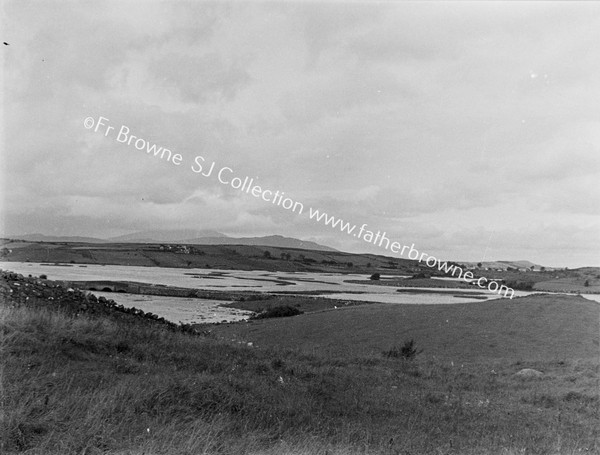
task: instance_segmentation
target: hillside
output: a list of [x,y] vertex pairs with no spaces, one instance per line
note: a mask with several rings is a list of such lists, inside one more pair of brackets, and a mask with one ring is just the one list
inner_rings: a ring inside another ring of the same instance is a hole
[[0,260],[5,261],[87,264],[102,264],[193,268],[212,268],[245,270],[353,272],[360,269],[366,273],[378,270],[388,270],[392,273],[409,273],[427,267],[405,259],[394,259],[368,254],[354,254],[335,251],[307,250],[300,248],[254,245],[206,245],[172,244],[109,243],[101,244],[58,242],[27,242],[12,240],[5,240],[0,247],[5,252],[0,255]]
[[[269,348],[221,340],[207,329],[201,335],[176,331],[161,323],[133,315],[112,317],[119,309],[98,312],[82,295],[43,281],[51,295],[35,295],[39,280],[3,274],[0,283],[0,325],[3,335],[3,373],[2,402],[6,411],[0,437],[2,452],[52,455],[75,454],[144,454],[189,455],[196,454],[285,455],[328,454],[332,455],[452,454],[539,454],[596,453],[600,448],[595,434],[598,426],[597,362],[575,357],[585,353],[577,343],[565,348],[572,356],[538,361],[536,339],[522,350],[532,354],[519,360],[484,358],[460,366],[443,352],[425,353],[412,361],[392,360],[376,352],[364,357],[345,350],[333,356],[324,349],[313,349],[310,354],[271,343]],[[325,317],[321,325],[332,337],[330,345],[341,339],[329,325],[340,312],[309,314],[310,318]],[[504,327],[520,342],[527,343],[527,324]],[[543,371],[541,379],[522,379],[514,374],[526,366]],[[359,332],[364,341],[382,331],[396,330],[392,325],[377,326],[375,333]],[[448,341],[457,342],[446,328],[429,324],[429,334],[448,333]],[[472,352],[479,347],[458,342],[457,351]],[[492,330],[499,322],[489,317],[483,330]],[[283,344],[294,332],[285,332],[277,339]],[[55,299],[70,301],[69,305],[54,305]],[[402,341],[407,333],[394,333],[396,341]],[[258,328],[265,324],[255,322],[242,325]],[[510,351],[515,342],[509,342],[503,349]],[[466,315],[459,310],[455,317],[464,319]],[[574,301],[566,305],[588,305]],[[301,315],[288,320],[301,321]],[[324,329],[318,340],[324,342]],[[562,342],[573,342],[567,335]],[[426,327],[415,328],[425,334]]]
[[528,297],[446,305],[371,304],[297,316],[293,318],[264,320],[252,323],[214,327],[213,332],[224,339],[234,339],[264,347],[295,348],[308,352],[319,351],[334,356],[343,355],[372,356],[405,339],[414,339],[425,356],[434,356],[458,363],[471,362],[485,359],[505,362],[563,360],[574,358],[597,358],[599,353],[600,321],[600,304],[579,296],[555,295],[536,295]]

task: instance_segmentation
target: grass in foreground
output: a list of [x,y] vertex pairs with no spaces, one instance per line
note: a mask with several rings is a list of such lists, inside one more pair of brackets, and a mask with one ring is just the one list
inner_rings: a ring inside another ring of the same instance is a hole
[[594,361],[538,362],[533,366],[546,372],[544,379],[525,381],[512,376],[521,366],[508,363],[501,367],[484,362],[461,366],[424,358],[409,362],[375,357],[334,356],[323,354],[308,355],[281,349],[257,349],[155,327],[31,307],[9,308],[5,305],[1,309],[3,375],[2,404],[2,452],[36,454],[341,454],[367,453],[372,454],[557,454],[596,453],[600,447],[595,437],[598,424],[597,365]]

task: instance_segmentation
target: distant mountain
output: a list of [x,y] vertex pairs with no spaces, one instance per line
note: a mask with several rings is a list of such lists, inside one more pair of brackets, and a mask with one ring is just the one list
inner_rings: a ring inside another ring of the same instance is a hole
[[230,237],[217,231],[207,230],[156,230],[152,231],[144,231],[110,238],[105,241],[112,242],[137,243],[173,243],[207,245],[234,245],[267,246],[285,248],[293,248],[310,250],[331,251],[336,251],[338,250],[309,241],[305,241],[294,238],[286,237],[279,235],[275,235],[260,237]]
[[218,245],[222,244],[227,245],[269,246],[271,247],[290,248],[324,251],[339,251],[332,248],[313,242],[300,240],[295,238],[291,238],[278,235],[258,237],[244,237],[240,238],[228,237],[209,237],[190,239],[183,241],[183,243],[206,245]]
[[61,242],[84,243],[106,243],[106,240],[91,237],[73,236],[55,236],[40,234],[27,234],[23,235],[17,235],[3,236],[6,238],[23,240],[31,242]]
[[216,231],[210,230],[198,230],[183,229],[179,230],[155,230],[143,231],[109,238],[107,241],[114,242],[141,243],[168,243],[175,242],[188,243],[185,239],[194,238],[203,238],[207,237],[216,238],[226,238],[227,236]]
[[258,237],[230,237],[214,230],[185,230],[154,230],[144,231],[103,239],[89,237],[67,236],[52,236],[41,234],[32,234],[4,236],[4,238],[18,239],[33,242],[62,242],[85,243],[173,243],[207,245],[240,245],[303,249],[334,252],[338,250],[309,241],[277,235]]

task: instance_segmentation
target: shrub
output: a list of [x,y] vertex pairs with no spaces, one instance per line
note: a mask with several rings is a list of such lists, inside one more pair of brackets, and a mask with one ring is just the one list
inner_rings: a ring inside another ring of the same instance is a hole
[[512,288],[516,290],[530,291],[533,290],[534,282],[530,281],[511,280],[507,280],[507,285]]
[[271,307],[253,316],[249,319],[260,319],[282,317],[290,317],[304,313],[302,311],[294,307],[285,305],[283,306]]
[[43,280],[47,279],[47,275],[46,274],[42,274],[38,277],[41,279],[45,279]]
[[412,339],[405,341],[402,347],[394,346],[389,350],[383,352],[383,355],[389,358],[401,358],[409,360],[413,359],[423,351],[421,350],[417,350],[416,346],[416,342]]
[[427,279],[431,278],[431,275],[428,274],[423,272],[418,272],[412,276],[412,279]]
[[380,280],[380,273],[374,273],[370,276],[370,280]]
[[273,359],[271,362],[271,367],[274,369],[280,369],[284,367],[285,365],[285,363],[283,359],[277,358],[278,359]]

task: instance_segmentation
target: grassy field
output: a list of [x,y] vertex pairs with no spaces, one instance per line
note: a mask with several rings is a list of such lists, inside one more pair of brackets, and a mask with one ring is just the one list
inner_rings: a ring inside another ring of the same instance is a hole
[[593,358],[598,356],[600,304],[577,296],[555,295],[535,295],[528,297],[446,305],[371,304],[302,315],[290,318],[255,321],[250,324],[237,324],[221,325],[212,329],[214,334],[225,339],[234,339],[254,343],[259,346],[298,349],[307,352],[318,352],[330,355],[374,355],[402,340],[413,338],[424,351],[423,355],[457,362],[487,360],[565,360],[571,358]]
[[[368,305],[214,328],[202,336],[168,330],[160,324],[133,324],[120,319],[60,309],[40,297],[16,301],[5,284],[0,314],[2,341],[2,401],[1,452],[9,454],[255,454],[276,455],[419,454],[562,454],[598,453],[598,305],[578,297],[517,299],[510,301],[438,306]],[[413,337],[424,351],[413,361],[386,358],[379,351]],[[513,374],[529,366],[545,373],[538,379],[522,379]]]

